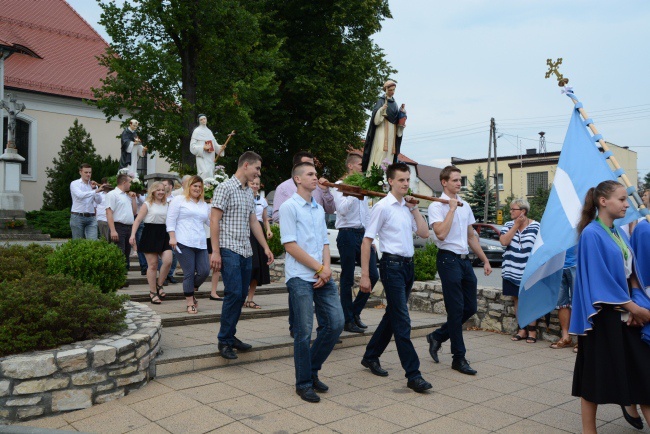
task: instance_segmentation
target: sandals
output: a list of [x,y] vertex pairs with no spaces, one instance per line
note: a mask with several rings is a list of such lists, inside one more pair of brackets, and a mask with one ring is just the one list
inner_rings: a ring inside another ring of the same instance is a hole
[[550,345],[550,348],[555,349],[567,348],[573,345],[573,342],[571,337],[565,337],[567,338],[562,338],[556,342]]
[[162,300],[164,300],[165,299],[167,295],[163,290],[163,285],[158,285],[156,282],[156,290],[158,297]]
[[578,344],[576,344],[573,349],[573,352],[577,354],[578,352]]
[[[520,341],[528,338],[528,330],[527,332],[526,328],[520,328],[517,333],[514,334],[511,338],[512,341]],[[522,331],[522,330],[526,332],[525,336],[520,335],[519,332]]]
[[260,306],[253,301],[251,300],[244,302],[244,307],[250,308],[253,309],[261,309],[261,306]]
[[151,292],[149,293],[150,297],[150,302],[153,304],[160,305],[161,303],[161,301],[158,295],[158,294]]
[[197,314],[198,312],[198,311],[195,305],[191,305],[187,306],[187,313],[190,314]]
[[[526,343],[532,344],[537,342],[537,336],[533,337],[529,335],[526,338]],[[527,326],[526,329],[528,333],[533,332],[537,333],[538,331],[536,326]]]

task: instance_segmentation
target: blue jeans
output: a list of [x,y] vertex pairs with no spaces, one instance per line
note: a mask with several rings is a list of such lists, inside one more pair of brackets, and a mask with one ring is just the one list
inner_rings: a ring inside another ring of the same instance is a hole
[[576,266],[565,268],[563,270],[562,278],[556,309],[565,308],[571,308],[572,304],[572,297],[574,285],[576,274]]
[[224,287],[224,295],[218,340],[220,344],[231,345],[235,343],[236,328],[241,312],[243,304],[247,296],[251,278],[252,266],[252,256],[246,258],[228,249],[221,248],[220,251],[222,261],[221,270],[221,274]]
[[86,217],[74,214],[71,214],[70,219],[70,224],[72,235],[72,239],[78,239],[82,238],[94,240],[98,240],[98,230],[97,221],[95,216]]
[[140,241],[144,227],[144,222],[141,222],[136,232],[136,244],[138,248],[137,253],[141,271],[146,271],[148,267],[147,261],[145,256],[143,252],[141,252],[139,244],[140,244]]
[[[363,230],[348,230],[340,229],[336,240],[338,249],[340,256],[341,272],[340,277],[340,299],[344,314],[345,323],[350,323],[354,321],[354,317],[359,315],[365,306],[370,294],[359,291],[353,302],[352,297],[352,288],[354,284],[354,277],[355,265],[360,265],[361,246],[364,236]],[[369,268],[369,276],[373,289],[379,278],[379,274],[377,268],[375,249],[371,249]]]
[[462,259],[451,253],[439,250],[437,258],[438,272],[442,285],[444,303],[447,314],[447,322],[433,333],[433,338],[439,342],[451,341],[451,351],[454,360],[463,359],[466,353],[462,332],[462,325],[477,312],[477,281],[470,259]]
[[185,297],[194,296],[195,288],[199,288],[209,275],[210,271],[210,267],[207,249],[201,249],[189,247],[179,243],[177,245],[181,253],[176,252],[179,261],[184,271],[183,282],[183,290]]
[[401,364],[405,372],[405,376],[409,381],[421,377],[419,369],[420,362],[411,340],[411,323],[407,304],[414,280],[414,262],[391,261],[382,259],[379,263],[379,271],[387,302],[386,311],[366,348],[364,359],[371,361],[378,361],[394,335],[394,338]]
[[[312,376],[317,375],[323,364],[333,349],[343,329],[344,319],[336,285],[332,279],[324,287],[313,289],[314,282],[309,282],[296,277],[290,279],[287,283],[294,313],[294,360],[297,390],[312,387]],[[317,336],[310,348],[310,345],[314,315],[314,305],[318,324]]]

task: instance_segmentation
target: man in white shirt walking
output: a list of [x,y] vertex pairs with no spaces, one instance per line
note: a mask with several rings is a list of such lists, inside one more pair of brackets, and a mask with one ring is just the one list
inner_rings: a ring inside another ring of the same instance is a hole
[[[345,319],[344,331],[356,333],[363,333],[367,327],[361,320],[360,315],[368,300],[370,292],[359,291],[353,302],[352,295],[352,288],[354,284],[355,264],[360,264],[361,248],[369,215],[368,199],[364,196],[363,200],[350,196],[345,196],[338,189],[332,189],[337,213],[335,226],[338,231],[336,242],[340,256],[341,273],[340,278],[340,297]],[[362,158],[360,154],[350,153],[346,160],[346,166],[348,170],[348,175],[361,172],[361,166]],[[379,278],[374,248],[370,256],[369,273],[372,289]]]
[[95,211],[95,206],[101,203],[100,189],[98,184],[91,180],[92,172],[92,168],[88,163],[84,163],[79,166],[80,179],[71,182],[70,187],[72,202],[70,224],[73,239],[85,238],[95,240],[98,238],[98,229]]
[[[433,202],[428,209],[429,222],[437,237],[435,243],[439,249],[437,257],[437,266],[443,289],[443,297],[447,315],[447,322],[427,336],[430,354],[435,362],[439,363],[438,352],[443,342],[450,340],[453,357],[452,368],[466,375],[475,375],[477,371],[472,369],[465,357],[466,352],[462,332],[462,326],[477,310],[477,280],[469,256],[468,245],[484,264],[484,272],[487,277],[492,271],[490,264],[480,245],[472,226],[475,220],[471,207],[458,196],[461,186],[461,172],[456,166],[447,166],[440,172],[440,180],[443,186],[441,198],[449,200],[448,204]],[[464,206],[458,206],[462,201]]]
[[395,163],[388,166],[386,173],[391,189],[390,193],[373,207],[365,234],[361,249],[361,257],[362,271],[360,285],[362,291],[370,291],[371,283],[369,268],[372,242],[378,235],[382,252],[379,269],[387,301],[386,312],[368,344],[361,363],[374,374],[380,376],[388,376],[388,372],[381,367],[379,359],[394,336],[399,358],[407,379],[407,386],[418,393],[422,393],[432,388],[431,384],[423,379],[419,370],[420,362],[411,340],[411,323],[407,304],[414,280],[414,273],[412,232],[423,238],[429,238],[429,233],[426,222],[417,207],[406,202],[410,179],[410,171],[406,163]]
[[125,272],[129,270],[129,258],[131,247],[129,240],[136,211],[136,193],[130,192],[131,178],[125,174],[120,174],[117,178],[117,187],[106,195],[105,199],[107,220],[110,232],[110,237],[111,241],[117,244],[124,254],[126,267]]

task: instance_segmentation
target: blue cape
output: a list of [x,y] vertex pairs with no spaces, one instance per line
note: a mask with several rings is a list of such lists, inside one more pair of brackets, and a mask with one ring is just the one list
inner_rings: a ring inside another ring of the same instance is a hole
[[[621,250],[606,231],[594,220],[585,228],[580,237],[577,248],[577,273],[572,305],[572,312],[569,330],[570,334],[583,335],[594,327],[592,317],[598,313],[601,308],[601,304],[621,305],[632,300],[628,286]],[[650,308],[650,300],[645,291],[634,291],[634,301],[642,307]],[[642,277],[634,260],[636,274],[642,285]],[[624,233],[618,232],[621,237],[629,247],[629,243],[627,237]],[[645,326],[644,331],[650,334],[650,326]]]
[[[633,230],[630,243],[637,261],[640,274],[639,278],[644,282],[650,282],[650,223],[646,220],[642,220]],[[635,289],[632,295],[632,299],[642,307],[649,308],[648,301],[649,298],[647,292],[642,289]],[[650,344],[650,324],[643,327],[642,332],[642,338],[646,343]]]

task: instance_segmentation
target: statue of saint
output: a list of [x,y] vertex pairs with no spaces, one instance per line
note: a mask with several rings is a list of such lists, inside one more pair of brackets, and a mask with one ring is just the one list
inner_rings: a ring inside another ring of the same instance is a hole
[[137,130],[139,123],[136,119],[132,119],[129,123],[128,127],[124,129],[121,135],[121,155],[119,169],[127,168],[131,172],[137,172],[137,168],[138,158],[146,156],[147,147],[143,146],[141,140],[137,134]]
[[403,132],[405,127],[406,113],[405,107],[403,104],[400,109],[394,99],[394,95],[396,87],[396,82],[389,80],[384,83],[383,88],[385,95],[380,97],[374,107],[371,117],[363,151],[362,170],[364,172],[371,168],[373,163],[380,167],[383,160],[386,159],[393,163],[397,161],[397,157],[400,151]]
[[190,152],[196,156],[197,175],[204,179],[209,178],[214,178],[215,158],[215,154],[223,156],[225,152],[218,143],[212,132],[207,126],[207,117],[203,114],[199,114],[198,119],[199,125],[192,133],[190,144]]

